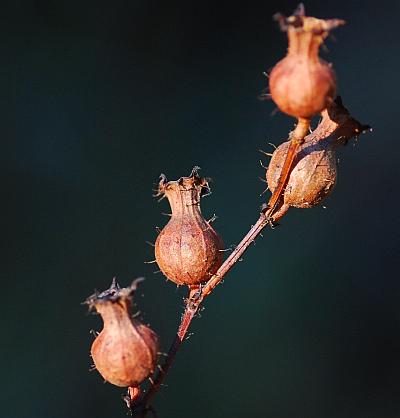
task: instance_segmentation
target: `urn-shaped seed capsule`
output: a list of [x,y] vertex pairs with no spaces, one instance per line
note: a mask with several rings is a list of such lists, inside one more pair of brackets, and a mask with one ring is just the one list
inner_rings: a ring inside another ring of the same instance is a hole
[[128,288],[120,288],[114,280],[110,288],[102,293],[93,295],[85,302],[92,308],[96,309],[103,319],[104,327],[93,343],[91,349],[91,354],[96,368],[106,381],[120,387],[137,386],[153,372],[156,366],[158,349],[158,336],[149,328],[131,316],[131,309],[132,295],[136,288],[137,280]]
[[304,7],[300,7],[293,16],[286,18],[280,15],[277,16],[283,30],[287,31],[289,47],[286,57],[277,63],[270,73],[269,80],[269,85],[271,97],[281,111],[294,117],[308,119],[326,108],[336,95],[336,81],[334,71],[328,63],[319,58],[319,47],[332,29],[345,23],[343,20],[335,19],[325,20],[304,16]]
[[[347,143],[350,138],[355,137],[370,129],[369,126],[363,125],[350,116],[349,112],[344,107],[339,96],[329,107],[322,112],[322,119],[317,128],[310,134],[305,137],[304,141],[299,147],[294,159],[293,169],[290,173],[283,195],[283,205],[275,216],[275,220],[280,218],[287,211],[290,206],[300,208],[309,208],[318,204],[333,191],[337,178],[337,163],[336,152],[337,148]],[[280,145],[273,153],[266,173],[266,177],[269,189],[273,192],[277,186],[290,141],[287,141]]]
[[[312,142],[305,141],[300,147],[294,161],[294,167],[291,173],[284,192],[284,204],[294,207],[301,208],[308,208],[316,205],[321,202],[323,198],[329,195],[335,186],[337,177],[337,171],[336,154],[334,150],[325,143],[316,141]],[[280,145],[273,154],[267,172],[267,182],[270,190],[275,190],[290,142],[290,140]]]
[[203,194],[209,191],[208,184],[206,180],[198,176],[196,168],[189,177],[183,177],[176,181],[168,182],[163,175],[159,184],[159,195],[166,196],[170,204],[172,213],[169,221],[158,236],[155,245],[155,257],[160,269],[168,279],[179,285],[185,284],[190,286],[199,284],[206,281],[215,273],[222,263],[222,253],[223,243],[211,225],[203,217],[200,207],[200,200]]

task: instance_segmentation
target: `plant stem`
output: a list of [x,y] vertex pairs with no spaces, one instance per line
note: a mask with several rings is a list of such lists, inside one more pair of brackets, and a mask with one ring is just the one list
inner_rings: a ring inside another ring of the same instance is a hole
[[185,310],[181,319],[180,326],[163,365],[160,368],[151,386],[140,402],[142,411],[148,410],[156,393],[157,393],[174,361],[176,355],[185,339],[192,320],[198,311],[202,302],[214,289],[222,281],[224,277],[240,258],[246,250],[269,222],[270,211],[263,210],[259,218],[246,235],[221,266],[218,270],[207,282],[200,290],[192,289],[187,300]]
[[155,378],[150,388],[143,398],[141,402],[145,410],[148,409],[152,402],[153,397],[157,393],[163,382],[165,377],[173,363],[176,355],[186,337],[191,322],[198,310],[200,303],[195,305],[190,302],[196,290],[190,290],[184,312],[175,338],[168,352],[167,356],[163,365],[159,367],[158,373]]
[[300,146],[304,141],[305,136],[307,135],[310,127],[310,120],[303,118],[299,118],[295,130],[291,134],[291,139],[284,163],[279,178],[277,185],[268,203],[270,213],[268,218],[272,218],[278,207],[286,185],[289,179],[291,171],[292,171],[295,157]]
[[[286,212],[277,213],[281,206],[281,197],[293,166],[294,158],[309,128],[309,120],[300,120],[291,137],[291,143],[292,151],[288,151],[281,175],[279,193],[275,190],[267,206],[262,210],[258,220],[213,276],[209,279],[203,287],[199,289],[191,288],[189,294],[179,327],[164,363],[160,368],[149,390],[139,400],[132,400],[129,407],[134,408],[134,413],[145,417],[148,411],[153,411],[151,405],[154,397],[160,388],[175,359],[176,355],[184,341],[191,323],[205,298],[210,294],[241,257],[250,245],[267,225],[280,219]],[[306,138],[309,142],[324,140],[337,144],[337,146],[345,144],[349,139],[369,130],[369,126],[363,125],[351,117],[348,111],[344,107],[339,96],[322,114],[323,118],[317,128]]]
[[145,413],[150,410],[153,398],[160,388],[165,378],[175,359],[176,355],[184,341],[191,323],[205,298],[210,295],[217,285],[221,283],[225,276],[241,257],[250,245],[267,225],[271,224],[274,214],[280,207],[280,199],[292,168],[293,163],[298,147],[303,141],[309,128],[309,120],[300,120],[295,130],[292,134],[291,145],[288,152],[278,185],[269,202],[269,206],[263,209],[257,221],[212,277],[208,280],[204,286],[199,289],[191,289],[186,304],[177,333],[173,342],[168,352],[165,362],[160,368],[151,386],[139,403],[141,413]]

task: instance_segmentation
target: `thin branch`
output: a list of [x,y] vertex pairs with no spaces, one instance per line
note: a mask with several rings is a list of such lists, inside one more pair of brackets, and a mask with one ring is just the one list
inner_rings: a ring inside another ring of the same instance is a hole
[[299,148],[304,141],[310,127],[310,119],[299,118],[296,128],[290,135],[291,139],[282,169],[278,181],[277,185],[270,198],[268,203],[270,210],[270,217],[272,217],[279,208],[280,201],[289,178],[295,164],[295,158]]
[[[153,410],[151,405],[154,397],[160,388],[169,370],[174,362],[176,355],[186,338],[189,327],[205,298],[210,295],[217,285],[221,283],[225,276],[236,263],[261,232],[269,223],[271,226],[288,212],[278,210],[282,207],[282,189],[279,196],[274,198],[271,206],[264,206],[257,221],[213,276],[207,281],[203,287],[190,289],[189,294],[177,333],[166,358],[155,377],[153,382],[148,391],[139,400],[131,402],[130,407],[136,415],[145,416],[149,412]],[[348,111],[342,104],[339,96],[332,105],[323,112],[323,117],[317,128],[306,137],[307,142],[325,140],[333,143],[337,146],[345,144],[349,139],[369,130],[369,126],[363,125],[351,117]],[[285,183],[290,172],[285,172]]]
[[170,348],[166,359],[155,378],[153,384],[140,402],[140,410],[148,410],[152,403],[153,398],[158,391],[163,382],[165,377],[173,363],[176,355],[186,337],[191,322],[198,311],[202,302],[214,289],[222,281],[224,277],[240,258],[246,250],[268,223],[268,212],[264,210],[257,221],[250,230],[217,271],[200,290],[196,289],[190,290],[189,295],[177,334]]

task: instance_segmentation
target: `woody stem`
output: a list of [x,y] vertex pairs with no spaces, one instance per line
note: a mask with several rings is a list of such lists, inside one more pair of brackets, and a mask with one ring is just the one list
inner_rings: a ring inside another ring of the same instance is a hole
[[153,398],[160,388],[165,378],[165,377],[173,363],[176,355],[186,337],[191,322],[197,312],[199,305],[190,304],[190,302],[197,290],[192,288],[189,293],[184,313],[181,320],[177,333],[172,344],[171,345],[166,358],[163,364],[159,369],[157,374],[150,388],[143,398],[141,402],[145,410],[150,407]]
[[[282,217],[285,213],[276,214],[282,195],[293,165],[294,158],[298,149],[308,132],[310,120],[306,119],[299,119],[296,129],[292,132],[290,148],[285,161],[280,180],[280,185],[274,192],[267,209],[263,209],[258,220],[213,276],[205,284],[201,291],[197,289],[191,289],[186,304],[179,328],[164,363],[157,374],[152,385],[144,396],[131,404],[135,408],[135,412],[145,414],[150,411],[152,402],[173,363],[177,353],[185,340],[190,325],[205,298],[210,295],[217,285],[223,280],[225,276],[241,257],[250,245],[267,225],[278,220],[278,216]],[[351,117],[338,98],[324,114],[323,118],[317,128],[310,135],[310,140],[329,140],[341,143],[370,129],[368,125],[363,125]]]
[[185,339],[190,325],[192,321],[199,309],[201,304],[206,297],[211,294],[215,287],[222,281],[224,277],[236,263],[251,244],[269,222],[267,215],[269,213],[264,210],[257,221],[238,245],[217,271],[206,283],[200,293],[194,289],[190,291],[186,304],[185,310],[181,320],[179,328],[174,340],[170,348],[164,363],[160,368],[156,376],[152,385],[144,396],[140,403],[145,410],[150,408],[153,398],[158,391],[175,359],[177,353]]
[[167,374],[173,363],[177,353],[184,341],[191,323],[205,298],[210,295],[217,285],[222,281],[224,277],[236,263],[265,227],[268,224],[273,220],[273,215],[278,208],[282,193],[289,177],[297,150],[302,143],[309,130],[310,120],[300,118],[296,127],[292,133],[290,146],[285,161],[278,184],[269,202],[268,210],[263,210],[259,218],[242,240],[220,267],[217,271],[205,284],[200,293],[194,290],[190,290],[185,309],[176,335],[171,345],[164,363],[160,368],[151,386],[140,402],[141,406],[147,411],[150,407],[153,399],[160,388]]

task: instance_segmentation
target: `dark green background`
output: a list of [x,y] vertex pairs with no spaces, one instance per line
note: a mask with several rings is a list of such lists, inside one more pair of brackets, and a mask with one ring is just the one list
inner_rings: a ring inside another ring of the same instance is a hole
[[[270,17],[278,10],[289,14],[297,4],[289,1],[253,2],[87,1],[37,0],[2,3],[0,22],[2,120],[1,137],[3,236],[1,327],[1,416],[7,418],[105,418],[127,416],[121,389],[104,383],[96,372],[89,373],[90,329],[101,329],[100,317],[88,315],[80,303],[95,289],[105,289],[115,274],[124,286],[137,276],[147,276],[137,297],[137,308],[160,336],[166,351],[179,321],[185,293],[154,272],[152,247],[144,242],[156,240],[156,227],[166,224],[167,201],[158,204],[151,194],[161,171],[172,179],[188,174],[194,165],[202,166],[202,174],[213,178],[213,194],[202,202],[205,216],[219,215],[215,226],[227,245],[236,244],[258,215],[263,187],[259,149],[271,150],[266,142],[281,143],[295,122],[283,114],[270,117],[275,105],[256,99],[268,82],[262,74],[285,54],[286,40]],[[332,2],[307,1],[309,15],[345,18],[349,23],[333,33],[338,41],[328,40],[324,59],[334,62],[344,103],[360,121],[372,125],[375,131],[341,149],[339,181],[334,194],[325,203],[328,209],[292,210],[275,231],[267,230],[206,303],[206,309],[192,327],[193,334],[182,350],[156,402],[159,417],[392,418],[400,417],[400,283],[397,265],[398,238],[399,84],[399,5],[386,1],[353,2],[343,0]]]

